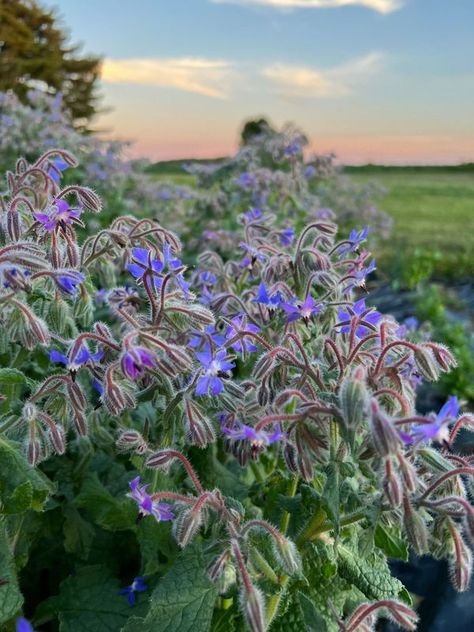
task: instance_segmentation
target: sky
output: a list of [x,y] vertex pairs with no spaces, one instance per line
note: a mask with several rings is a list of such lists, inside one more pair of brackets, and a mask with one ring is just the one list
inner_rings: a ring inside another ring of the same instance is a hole
[[83,42],[83,51],[104,56],[101,85],[102,105],[108,109],[95,124],[117,138],[134,140],[133,154],[156,160],[229,155],[237,146],[242,121],[263,115],[277,127],[292,121],[309,136],[311,149],[319,153],[334,152],[343,163],[455,163],[474,160],[474,0],[45,0],[46,6],[56,7],[70,33],[72,42]]

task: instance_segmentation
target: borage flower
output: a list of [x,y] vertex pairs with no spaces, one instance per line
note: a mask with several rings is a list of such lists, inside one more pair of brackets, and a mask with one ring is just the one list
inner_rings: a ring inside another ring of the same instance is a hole
[[294,239],[295,233],[294,229],[293,227],[289,227],[285,229],[279,234],[280,242],[280,244],[285,247],[286,247],[290,246]]
[[202,375],[198,380],[195,391],[195,395],[205,395],[210,393],[216,396],[220,394],[224,388],[223,377],[228,377],[228,372],[235,368],[235,363],[231,362],[227,360],[227,353],[225,349],[221,349],[213,356],[212,352],[209,348],[202,352],[196,352],[196,356],[203,366],[203,371]]
[[339,256],[346,256],[350,252],[354,252],[358,250],[361,244],[365,242],[368,236],[369,232],[369,227],[365,226],[362,230],[358,231],[355,229],[351,230],[348,239],[352,244],[343,244],[338,250]]
[[449,439],[449,425],[458,417],[460,410],[459,399],[455,396],[451,396],[436,415],[432,415],[432,422],[425,424],[420,424],[413,427],[411,435],[407,433],[402,433],[402,438],[406,444],[421,442],[425,442],[448,443]]
[[145,582],[143,577],[139,576],[133,579],[132,584],[121,589],[119,592],[120,595],[127,595],[127,600],[129,605],[132,606],[136,603],[136,593],[143,592],[149,589]]
[[34,218],[42,225],[45,230],[49,231],[53,231],[58,227],[62,227],[76,223],[83,224],[79,219],[83,209],[74,209],[63,199],[58,199],[53,202],[46,212],[36,213],[33,214]]
[[148,250],[144,248],[139,248],[137,247],[132,249],[132,263],[127,265],[127,269],[137,281],[142,281],[146,273],[153,278],[156,287],[160,287],[162,279],[157,276],[163,271],[163,262],[156,258],[154,258],[152,253]]
[[264,430],[260,430],[258,431],[248,425],[242,424],[235,428],[229,428],[223,427],[222,431],[230,439],[238,441],[249,441],[253,447],[264,447],[279,441],[286,440],[287,436],[285,432],[282,431],[279,425],[276,426],[271,433]]
[[131,491],[126,495],[136,502],[141,517],[152,515],[158,522],[165,521],[169,521],[175,519],[172,506],[167,503],[160,502],[153,500],[147,491],[149,484],[140,486],[140,477],[138,476],[129,483],[130,489]]
[[71,363],[67,356],[56,350],[51,350],[49,353],[49,358],[52,363],[61,363],[68,367],[71,370],[75,370],[89,362],[94,363],[100,361],[104,355],[104,351],[101,349],[92,354],[85,345],[82,345],[78,353],[74,359],[74,363]]
[[301,318],[307,324],[312,317],[320,313],[323,308],[323,304],[317,304],[309,294],[302,304],[296,305],[292,303],[282,303],[281,307],[283,308],[288,315],[287,322],[290,323],[295,321]]
[[241,268],[253,268],[254,264],[258,261],[263,263],[267,261],[267,257],[263,254],[256,248],[244,242],[240,242],[239,247],[247,253],[239,264]]
[[84,276],[82,273],[71,270],[72,271],[66,271],[62,274],[55,276],[55,281],[59,289],[65,294],[72,296],[76,295],[78,290],[77,286],[84,281]]
[[62,171],[64,171],[70,167],[70,165],[59,157],[51,159],[51,165],[48,171],[48,175],[57,183],[59,183],[62,176]]
[[23,617],[20,617],[16,619],[15,627],[16,631],[17,632],[34,632],[34,630],[31,624],[28,620]]
[[144,347],[136,346],[138,347],[133,347],[125,351],[121,358],[121,368],[125,376],[132,380],[136,380],[138,378],[143,376],[146,368],[154,368],[156,364],[155,358],[150,350]]
[[269,309],[274,309],[282,304],[283,300],[281,295],[278,291],[270,295],[264,283],[260,283],[257,293],[255,297],[252,302],[259,304],[265,305]]
[[[382,317],[380,313],[371,309],[369,312],[365,304],[365,299],[359,299],[348,311],[342,310],[338,310],[338,319],[342,322],[335,326],[339,328],[337,333],[349,333],[351,330],[351,323],[354,318],[362,316],[367,310],[367,312],[361,319],[370,324],[375,325],[379,322]],[[356,330],[356,335],[359,339],[363,337],[371,331],[364,325],[359,325]]]
[[249,339],[244,337],[246,332],[257,333],[261,330],[259,327],[251,323],[248,323],[245,315],[239,315],[230,320],[232,325],[228,327],[226,334],[226,340],[230,340],[238,334],[242,334],[242,338],[237,339],[230,345],[234,351],[239,353],[248,352],[253,352],[257,351],[257,347]]
[[208,325],[204,331],[198,330],[193,330],[191,333],[193,334],[189,341],[189,346],[195,349],[208,345],[212,342],[216,347],[222,347],[226,339],[226,337],[218,332],[213,325]]

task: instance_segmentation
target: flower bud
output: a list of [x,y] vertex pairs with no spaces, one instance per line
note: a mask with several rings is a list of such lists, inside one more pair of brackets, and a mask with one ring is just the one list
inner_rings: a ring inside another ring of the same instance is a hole
[[385,457],[398,452],[402,446],[402,442],[398,433],[391,420],[378,405],[375,399],[371,399],[371,412],[370,427],[372,440],[375,448],[380,456]]
[[197,533],[202,523],[203,518],[201,510],[196,510],[192,508],[182,510],[176,519],[175,519],[173,527],[174,532],[174,536],[179,546],[183,548],[190,543]]
[[293,575],[297,574],[301,571],[302,565],[300,554],[294,542],[283,536],[272,538],[274,556],[288,575]]
[[78,198],[82,205],[88,209],[93,212],[100,212],[102,208],[102,204],[100,199],[98,195],[91,189],[87,187],[77,187],[76,191]]
[[418,346],[414,354],[414,359],[417,366],[422,375],[429,381],[435,381],[439,378],[440,372],[439,365],[431,349],[425,346]]
[[287,442],[284,447],[283,451],[283,455],[286,465],[288,469],[291,473],[297,473],[298,471],[297,455],[297,451],[295,447],[291,442]]
[[145,467],[152,469],[160,469],[166,472],[175,458],[175,456],[168,450],[160,450],[149,456],[145,463]]
[[210,443],[215,442],[215,433],[213,425],[208,418],[203,416],[198,407],[192,400],[186,398],[184,403],[185,407],[186,433],[188,440],[193,444],[203,448]]
[[449,565],[451,578],[454,588],[459,592],[464,592],[469,588],[472,572],[473,561],[471,552],[457,529],[451,525],[450,532],[453,540],[454,550]]
[[406,494],[404,497],[403,506],[404,510],[403,521],[405,532],[410,543],[417,555],[422,555],[428,551],[428,531],[425,523],[421,516],[414,510]]
[[84,415],[81,411],[74,410],[74,419],[73,419],[75,427],[77,431],[80,436],[87,436],[88,432],[88,426],[87,421]]
[[122,452],[134,451],[140,454],[144,453],[147,448],[146,442],[140,433],[134,430],[128,430],[121,433],[116,443],[117,449]]
[[58,424],[54,423],[49,426],[48,431],[48,435],[50,439],[52,445],[56,453],[60,455],[64,454],[66,449],[66,442],[65,433],[63,427]]
[[402,499],[402,486],[399,478],[395,472],[394,473],[391,462],[388,458],[385,465],[386,473],[382,483],[385,494],[390,504],[394,508],[400,506]]
[[240,597],[240,604],[246,621],[249,627],[252,632],[265,632],[266,627],[265,620],[265,603],[261,591],[251,584],[249,591],[245,586],[241,588]]
[[397,457],[399,465],[401,476],[405,487],[408,492],[412,493],[416,491],[418,482],[416,469],[414,467],[401,453],[398,453]]
[[352,376],[343,380],[339,393],[339,402],[345,429],[350,444],[353,445],[356,429],[368,418],[370,402],[369,394],[364,379],[364,372],[361,367],[357,367]]
[[73,310],[73,314],[76,320],[85,328],[90,326],[93,321],[94,311],[94,304],[92,299],[90,295],[86,293],[79,293],[79,294],[74,302]]

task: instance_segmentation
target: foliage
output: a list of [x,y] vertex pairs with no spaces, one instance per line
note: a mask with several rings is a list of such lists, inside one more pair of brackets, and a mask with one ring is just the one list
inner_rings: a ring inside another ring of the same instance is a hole
[[28,90],[39,83],[50,94],[62,93],[67,113],[77,124],[87,125],[96,112],[97,93],[96,93],[101,61],[99,57],[79,55],[79,46],[72,46],[67,43],[67,35],[58,21],[54,11],[45,9],[34,0],[4,0],[0,5],[0,91],[14,90],[22,102],[26,102]]
[[[202,242],[186,233],[186,254],[177,235],[155,219],[121,215],[99,231],[84,231],[83,217],[101,210],[101,200],[89,187],[64,183],[62,166],[77,167],[73,154],[54,148],[35,160],[19,159],[7,178],[1,201],[0,251],[2,347],[0,442],[1,456],[1,547],[0,623],[11,627],[22,605],[36,626],[59,620],[60,630],[223,630],[288,630],[371,630],[379,616],[389,616],[407,630],[415,630],[417,620],[405,588],[390,574],[386,556],[406,558],[408,549],[448,559],[455,588],[465,591],[471,577],[474,511],[468,500],[473,461],[453,454],[449,447],[462,426],[472,430],[474,421],[451,396],[439,412],[423,416],[416,413],[416,388],[421,380],[435,381],[456,363],[446,347],[428,340],[416,342],[393,319],[367,307],[358,294],[376,265],[363,248],[369,230],[356,228],[340,240],[333,220],[313,212],[311,193],[303,187],[301,149],[293,142],[288,161],[280,135],[246,150],[224,167],[265,176],[233,202],[233,237],[226,246],[192,255]],[[231,201],[235,181],[213,171],[197,175],[212,182],[211,194]],[[293,225],[282,223],[278,208],[295,195]],[[198,266],[188,270],[183,256]]]

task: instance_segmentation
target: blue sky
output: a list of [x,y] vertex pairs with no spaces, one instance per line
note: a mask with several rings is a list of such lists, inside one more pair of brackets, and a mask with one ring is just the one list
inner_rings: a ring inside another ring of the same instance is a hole
[[335,151],[343,162],[455,162],[474,159],[474,37],[474,0],[134,0],[62,0],[46,4],[56,7],[70,31],[72,40],[84,42],[84,50],[104,55],[102,90],[104,104],[112,109],[98,121],[114,135],[135,140],[134,154],[158,159],[192,156],[213,156],[230,152],[236,145],[239,127],[243,119],[263,114],[278,125],[291,120],[306,130],[316,151]]

